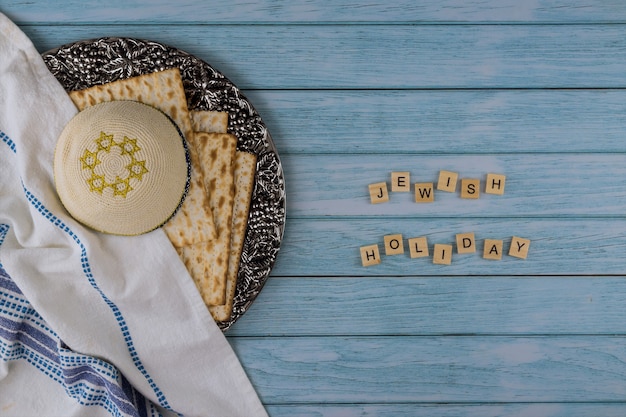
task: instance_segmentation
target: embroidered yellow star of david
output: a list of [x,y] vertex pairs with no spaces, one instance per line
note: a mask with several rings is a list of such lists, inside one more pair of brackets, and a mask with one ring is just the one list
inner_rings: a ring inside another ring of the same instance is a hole
[[103,189],[109,185],[107,184],[104,176],[98,175],[92,172],[92,176],[87,181],[90,187],[90,191],[95,192],[97,192],[102,195]]
[[131,139],[125,136],[124,137],[123,142],[117,144],[121,149],[121,154],[124,155],[129,155],[134,158],[134,153],[140,150],[140,149],[137,145],[137,139]]
[[82,165],[82,169],[88,169],[93,170],[97,165],[101,163],[102,162],[98,160],[97,156],[97,152],[92,152],[87,149],[86,149],[82,157],[81,158]]
[[122,179],[119,177],[117,177],[115,182],[109,185],[113,188],[113,193],[115,197],[115,195],[119,195],[125,198],[128,193],[129,192],[134,189],[130,186],[129,180],[130,181],[129,177]]
[[[118,142],[114,140],[114,135],[109,135],[101,131],[99,136],[93,140],[96,150],[85,149],[80,159],[83,170],[89,170],[91,175],[86,181],[89,186],[89,191],[101,194],[107,189],[110,188],[115,196],[126,198],[128,193],[134,189],[131,183],[131,179],[135,181],[142,181],[143,177],[149,173],[145,160],[138,160],[136,154],[142,150],[137,143],[138,139],[124,136],[122,141]],[[129,173],[125,176],[116,175],[115,180],[107,181],[106,175],[100,171],[96,172],[98,166],[103,164],[106,159],[106,154],[110,154],[113,147],[119,147],[119,157],[123,157],[127,160],[127,164],[123,165]]]
[[139,180],[141,180],[144,174],[148,173],[148,171],[146,167],[145,168],[146,161],[134,161],[134,162],[130,164],[126,167],[129,171],[130,175],[129,173],[130,178],[136,178]]
[[107,135],[106,133],[102,132],[101,132],[99,138],[95,140],[98,146],[98,151],[103,150],[109,152],[112,146],[117,144],[114,142],[113,135]]

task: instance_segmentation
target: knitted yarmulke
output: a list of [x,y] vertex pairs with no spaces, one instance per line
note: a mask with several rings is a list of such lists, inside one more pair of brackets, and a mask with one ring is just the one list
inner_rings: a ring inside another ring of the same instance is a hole
[[75,219],[87,226],[101,232],[119,235],[136,235],[148,232],[161,226],[175,213],[185,197],[189,179],[190,167],[185,141],[177,126],[162,112],[150,106],[134,101],[113,101],[95,105],[80,112],[66,125],[57,142],[54,158],[54,173],[57,192],[64,206]]

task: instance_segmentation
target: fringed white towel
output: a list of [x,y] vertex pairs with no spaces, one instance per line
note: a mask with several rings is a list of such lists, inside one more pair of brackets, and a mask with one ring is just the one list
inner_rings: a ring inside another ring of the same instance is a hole
[[72,219],[63,208],[55,191],[51,165],[56,141],[65,124],[78,112],[62,87],[50,73],[32,43],[16,25],[0,12],[0,415],[127,416],[182,415],[191,416],[263,416],[267,414],[233,350],[210,316],[183,264],[161,229],[134,238],[99,234],[83,227]]

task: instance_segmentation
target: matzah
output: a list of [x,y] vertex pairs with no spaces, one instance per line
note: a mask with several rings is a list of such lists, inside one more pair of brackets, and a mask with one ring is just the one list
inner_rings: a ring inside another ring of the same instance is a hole
[[192,111],[191,114],[192,123],[194,131],[198,132],[217,133],[227,133],[228,123],[228,113],[219,111]]
[[232,313],[233,304],[236,288],[240,262],[246,233],[251,200],[255,178],[257,157],[253,154],[237,150],[236,154],[234,167],[235,183],[235,200],[233,210],[230,247],[229,256],[226,289],[225,304],[217,306],[209,306],[210,313],[216,321],[228,321]]
[[218,288],[216,282],[215,277],[220,274],[225,274],[221,271],[227,268],[218,263],[223,262],[218,256],[224,250],[221,246],[217,247],[218,239],[211,241],[200,242],[177,249],[180,257],[193,280],[205,304],[208,306],[210,302],[216,299],[216,294],[225,294],[225,283],[222,288]]
[[[179,69],[175,68],[152,73],[91,87],[84,90],[70,92],[70,96],[79,110],[83,109],[101,102],[119,100],[135,100],[152,106],[167,114],[178,126],[189,143],[193,135],[193,128]],[[163,227],[172,244],[176,247],[183,247],[207,241],[214,241],[217,236],[207,194],[202,179],[202,172],[197,168],[202,166],[198,159],[198,153],[194,146],[188,146],[192,167],[190,186],[186,198],[177,214]]]
[[[228,268],[226,276],[226,287],[225,302],[221,305],[209,305],[209,310],[216,321],[227,321],[231,317],[236,289],[240,262],[246,234],[249,211],[255,178],[257,157],[253,154],[237,150],[235,157],[234,170],[235,188],[230,245],[229,249]],[[228,124],[228,116],[227,112],[207,111],[191,111],[193,128],[197,131],[226,133]]]
[[[233,135],[226,133],[216,133],[196,132],[192,141],[198,152],[204,175],[204,183],[209,193],[209,202],[213,215],[217,236],[215,243],[212,247],[213,253],[206,255],[214,259],[206,259],[211,262],[212,273],[207,288],[202,288],[210,305],[220,305],[225,303],[226,281],[230,244],[235,189],[234,182],[234,164],[237,142],[237,138]],[[187,256],[185,247],[183,253]]]

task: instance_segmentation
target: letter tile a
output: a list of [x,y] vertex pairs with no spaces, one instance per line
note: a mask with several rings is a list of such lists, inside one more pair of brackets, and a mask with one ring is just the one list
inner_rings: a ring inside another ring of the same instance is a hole
[[501,260],[502,258],[503,244],[502,240],[489,239],[485,239],[484,243],[483,258],[486,259],[497,260]]

